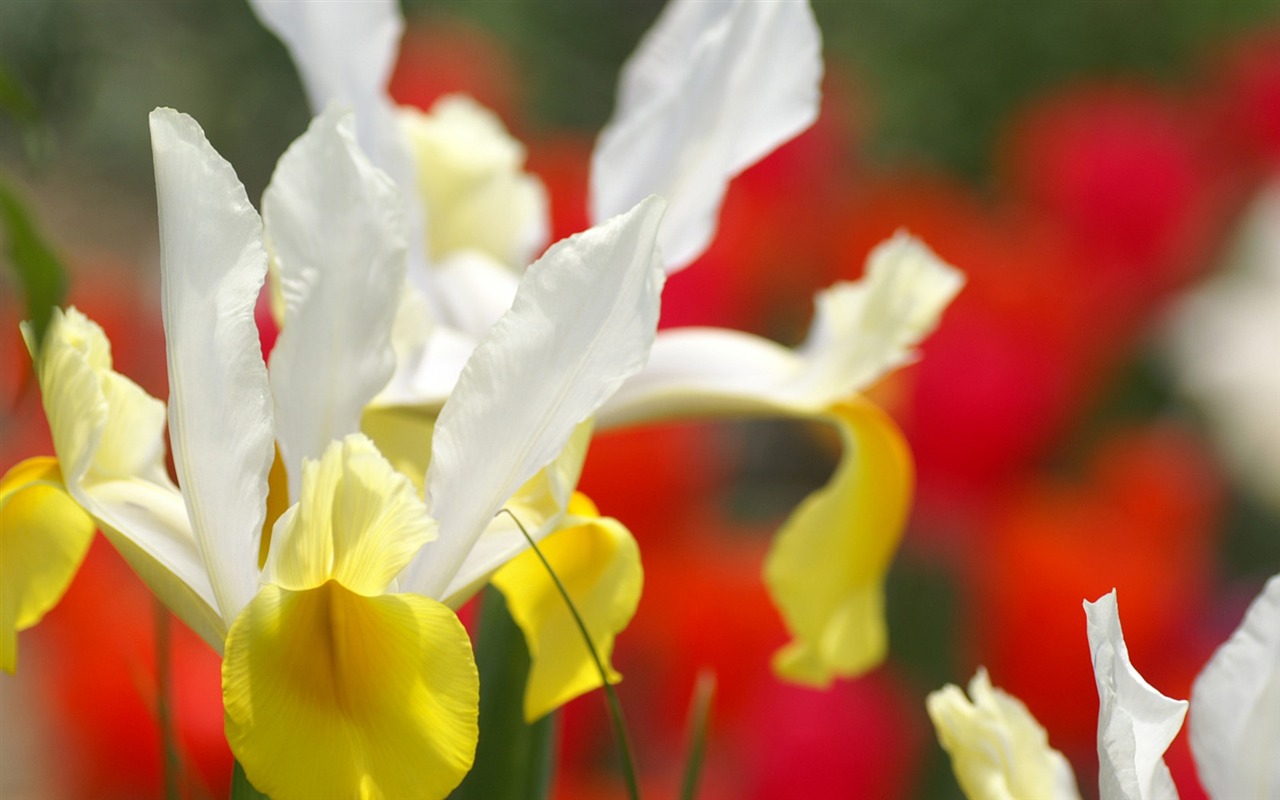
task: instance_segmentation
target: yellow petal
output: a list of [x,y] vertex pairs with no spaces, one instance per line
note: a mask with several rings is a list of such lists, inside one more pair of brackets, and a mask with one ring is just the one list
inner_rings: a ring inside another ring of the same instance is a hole
[[[595,508],[584,496],[575,494],[569,510],[578,516],[569,518],[570,525],[559,529],[541,541],[539,547],[559,577],[583,619],[596,649],[613,684],[622,679],[609,663],[616,635],[626,627],[636,610],[644,581],[638,547],[628,530],[615,519],[596,517]],[[536,554],[530,549],[501,568],[493,577],[493,584],[504,593],[511,615],[524,634],[532,660],[524,701],[525,719],[534,721],[568,701],[602,685],[600,675],[568,607]]]
[[379,595],[425,543],[436,536],[436,526],[407,477],[395,471],[370,440],[359,433],[331,443],[319,461],[304,461],[300,501],[282,514],[273,531],[271,547],[262,580],[292,590],[312,589],[333,578],[350,590],[365,595]]
[[361,596],[332,581],[315,588],[297,592],[266,585],[235,621],[228,636],[222,671],[227,741],[254,786],[276,800],[325,797],[396,798],[443,798],[459,783],[472,764],[478,732],[478,677],[467,633],[451,610],[435,601],[416,595]]
[[775,655],[773,668],[783,678],[806,685],[825,687],[836,677],[853,677],[875,667],[887,653],[887,632],[884,617],[884,581],[907,519],[914,476],[909,450],[893,420],[867,400],[857,397],[833,406],[821,419],[837,427],[845,451],[831,480],[797,507],[778,534],[765,561],[765,582],[794,640]]
[[927,709],[943,748],[949,753],[958,783],[968,800],[1008,800],[1012,798],[1043,798],[1047,800],[1079,800],[1079,794],[1069,762],[1060,752],[1050,747],[1046,733],[1021,701],[992,685],[985,669],[980,669],[969,685],[969,697],[956,685],[948,685],[927,697]]
[[0,667],[12,674],[16,668],[16,632],[34,626],[62,597],[87,553],[95,528],[93,521],[65,491],[57,460],[50,457],[35,457],[16,464],[0,480]]
[[361,431],[373,441],[378,449],[397,471],[409,478],[419,495],[423,494],[424,480],[431,453],[431,443],[436,417],[434,412],[404,407],[366,408],[361,421]]

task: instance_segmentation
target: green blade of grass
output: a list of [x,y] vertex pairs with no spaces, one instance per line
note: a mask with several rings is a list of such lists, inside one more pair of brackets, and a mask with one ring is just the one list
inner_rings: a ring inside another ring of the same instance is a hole
[[714,674],[708,671],[702,671],[698,676],[691,701],[688,732],[689,740],[680,796],[682,800],[692,800],[696,797],[697,789],[701,776],[709,732],[711,707],[713,702],[716,688],[716,680]]
[[67,282],[66,271],[62,263],[38,232],[29,213],[5,180],[0,177],[0,221],[7,236],[9,261],[14,269],[25,296],[27,318],[33,321],[37,351],[41,345],[52,315],[53,308],[61,304],[66,294]]

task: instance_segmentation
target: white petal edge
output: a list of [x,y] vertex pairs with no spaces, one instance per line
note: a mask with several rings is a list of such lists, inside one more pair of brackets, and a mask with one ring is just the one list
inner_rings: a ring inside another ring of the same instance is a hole
[[425,220],[417,198],[416,180],[412,160],[400,127],[396,106],[386,91],[405,24],[397,0],[327,0],[309,3],[298,0],[250,0],[250,5],[260,21],[284,43],[298,70],[314,114],[318,114],[335,102],[355,110],[357,139],[374,164],[386,172],[401,189],[409,226],[409,277],[420,290],[428,291],[430,280],[425,249]]
[[1229,639],[1218,649],[1197,678],[1192,688],[1189,725],[1191,746],[1199,776],[1211,798],[1280,798],[1280,624],[1280,575],[1271,577]]
[[666,203],[653,196],[621,216],[555,244],[523,276],[512,309],[496,323],[468,361],[436,424],[426,483],[429,507],[440,525],[438,540],[427,545],[402,578],[404,588],[440,599],[494,515],[519,487],[563,450],[577,425],[592,415],[623,381],[643,366],[656,332],[663,276],[655,237]]
[[622,70],[616,112],[601,132],[592,157],[590,204],[593,221],[623,212],[648,194],[660,194],[671,203],[659,240],[669,273],[682,268],[699,256],[712,241],[728,183],[733,177],[812,124],[818,116],[822,70],[820,33],[807,2],[754,0],[719,3],[672,0]]
[[1134,668],[1130,662],[1119,619],[1115,589],[1093,602],[1084,601],[1089,644],[1100,703],[1097,746],[1100,764],[1099,783],[1101,800],[1176,800],[1178,795],[1163,756],[1180,729],[1188,707],[1187,701],[1172,700],[1151,687]]
[[391,343],[393,315],[386,312],[395,307],[404,288],[407,250],[407,224],[400,193],[389,177],[370,162],[355,142],[352,116],[334,107],[324,112],[282,156],[263,198],[263,218],[269,247],[276,261],[285,305],[285,322],[270,359],[270,377],[277,422],[277,436],[289,478],[291,500],[299,498],[302,459],[319,459],[331,443],[359,430],[362,409],[386,386],[396,365]]
[[262,358],[254,310],[266,273],[267,257],[263,247],[261,222],[231,166],[214,151],[194,119],[170,109],[156,109],[150,116],[160,229],[163,317],[166,336],[170,388],[169,425],[174,462],[194,533],[201,550],[222,618],[232,621],[256,593],[258,543],[264,518],[268,471],[274,458],[274,433],[267,370]]
[[774,407],[812,414],[857,391],[865,389],[887,373],[916,359],[915,346],[934,329],[942,313],[964,284],[963,274],[944,262],[921,241],[901,231],[875,248],[868,257],[866,276],[857,282],[841,282],[817,294],[814,320],[805,343],[793,350],[753,335],[725,329],[687,328],[659,332],[647,367],[625,383],[600,412],[600,425],[608,427],[681,417],[756,413]]

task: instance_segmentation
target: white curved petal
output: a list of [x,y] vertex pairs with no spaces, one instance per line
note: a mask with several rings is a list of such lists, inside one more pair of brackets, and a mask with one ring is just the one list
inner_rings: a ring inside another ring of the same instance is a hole
[[195,120],[170,109],[157,109],[150,116],[160,228],[163,314],[167,346],[170,391],[169,426],[175,466],[192,523],[223,618],[231,621],[256,593],[258,543],[264,519],[268,472],[274,458],[274,434],[267,371],[262,359],[254,310],[266,273],[267,259],[262,243],[261,222],[230,165],[213,150]]
[[820,34],[807,2],[753,0],[719,3],[672,0],[624,67],[615,113],[601,133],[593,153],[591,179],[591,213],[595,221],[620,213],[651,193],[665,196],[671,205],[658,238],[669,272],[684,267],[704,251],[713,238],[727,185],[734,176],[812,124],[818,113],[822,71]]
[[392,332],[392,345],[395,356],[395,370],[389,383],[373,401],[375,407],[411,406],[435,414],[453,389],[462,370],[478,343],[479,339],[436,322],[424,297],[415,287],[406,285],[397,305]]
[[388,177],[373,166],[356,145],[351,116],[331,110],[320,117],[283,155],[262,200],[268,243],[276,260],[285,307],[285,322],[271,356],[270,375],[277,417],[277,436],[289,477],[291,499],[299,497],[302,459],[318,460],[331,442],[359,430],[362,409],[387,385],[396,364],[391,342],[393,316],[386,311],[395,307],[404,286],[407,233],[400,193]]
[[1120,624],[1115,590],[1091,603],[1085,600],[1088,637],[1100,703],[1097,745],[1100,763],[1099,786],[1102,800],[1174,800],[1179,796],[1162,756],[1180,729],[1188,707],[1187,701],[1176,701],[1164,696],[1148,684],[1130,663]]
[[294,0],[250,0],[250,5],[262,23],[285,44],[296,65],[313,111],[317,115],[335,101],[351,106],[356,111],[358,139],[378,165],[388,170],[387,156],[403,152],[395,119],[394,104],[385,90],[395,61],[404,25],[397,0],[326,0],[322,2],[298,2]]
[[632,211],[554,245],[545,256],[525,271],[513,308],[495,324],[466,365],[436,424],[426,484],[432,514],[440,523],[440,540],[427,545],[407,573],[401,585],[439,599],[492,517],[520,486],[563,450],[576,426],[592,415],[627,377],[641,368],[652,343],[657,322],[663,278],[655,238],[665,204],[657,197],[646,199]]
[[478,342],[495,322],[511,307],[519,282],[519,274],[482,252],[473,249],[456,253],[437,265],[437,287],[440,291],[439,299],[444,314],[460,332],[473,338]]
[[[191,530],[183,498],[165,470],[165,406],[127,378],[113,371],[109,343],[102,329],[74,308],[64,312],[55,308],[36,367],[46,417],[60,463],[67,491],[95,520],[116,549],[163,602],[216,649],[221,649],[227,626],[219,617],[204,562]],[[22,325],[29,348],[34,342],[30,326]]]
[[131,567],[165,605],[217,652],[222,651],[231,620],[221,616],[216,607],[216,597],[197,543],[192,533],[184,500],[175,486],[137,480],[116,480],[77,488],[71,493],[98,522],[103,533]]
[[1280,796],[1280,699],[1280,575],[1273,576],[1249,608],[1240,626],[1214,655],[1193,684],[1190,711],[1190,740],[1199,776],[1211,798],[1270,798]]
[[374,164],[387,173],[402,191],[409,225],[409,277],[420,290],[428,290],[430,283],[425,246],[425,222],[416,194],[415,169],[399,124],[396,107],[386,90],[405,24],[397,0],[325,0],[319,3],[296,0],[250,0],[250,4],[262,23],[285,44],[301,76],[313,113],[318,114],[335,102],[355,110],[357,139]]
[[856,283],[838,283],[817,295],[815,318],[806,342],[794,351],[753,335],[723,329],[691,328],[663,331],[658,335],[647,367],[625,383],[600,413],[600,424],[610,426],[683,416],[767,412],[771,406],[809,414],[868,386],[888,372],[914,360],[914,346],[933,330],[941,314],[963,284],[963,275],[945,263],[917,239],[900,232],[877,247],[868,258],[867,275]]

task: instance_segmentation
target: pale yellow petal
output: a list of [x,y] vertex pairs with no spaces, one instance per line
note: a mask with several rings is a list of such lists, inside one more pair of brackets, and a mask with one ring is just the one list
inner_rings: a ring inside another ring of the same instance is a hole
[[[622,679],[609,663],[616,635],[624,629],[634,614],[641,594],[643,577],[638,547],[628,530],[615,519],[597,517],[594,508],[582,495],[575,495],[569,525],[550,534],[539,545],[582,617],[612,684]],[[504,593],[510,613],[524,634],[532,660],[524,701],[525,718],[531,722],[578,696],[601,686],[600,674],[569,609],[535,552],[528,550],[501,568],[493,577],[493,584]]]
[[431,439],[436,417],[436,410],[422,410],[406,407],[369,407],[364,411],[361,421],[361,431],[372,440],[378,449],[397,471],[409,478],[419,496],[423,493],[424,479],[431,452]]
[[509,135],[496,115],[465,95],[449,95],[436,102],[429,113],[402,108],[400,122],[417,168],[418,188],[430,222],[428,248],[431,257],[440,260],[454,252],[471,249],[490,255],[509,268],[523,269],[547,241],[546,193],[538,179],[524,172],[525,148]]
[[775,655],[774,670],[783,678],[806,685],[824,687],[837,677],[853,677],[876,667],[887,654],[887,630],[884,615],[884,581],[907,519],[914,476],[909,450],[896,424],[883,412],[863,398],[856,398],[834,405],[821,419],[837,427],[845,452],[830,481],[796,508],[776,537],[765,562],[765,582],[794,640]]
[[927,709],[941,745],[949,754],[958,783],[968,800],[1015,800],[1019,798],[1042,798],[1046,800],[1079,800],[1080,795],[1069,763],[1061,753],[1049,746],[1047,734],[1021,701],[992,685],[985,669],[980,669],[969,685],[969,697],[957,686],[949,685],[928,695]]
[[94,531],[94,523],[88,514],[66,493],[57,461],[50,457],[35,457],[16,464],[0,480],[0,668],[12,674],[16,668],[16,632],[34,626],[63,596],[87,553]]
[[459,783],[472,764],[478,732],[478,677],[467,633],[451,610],[434,601],[415,595],[361,596],[332,581],[300,593],[266,585],[246,608],[229,632],[222,672],[227,741],[254,786],[276,800],[328,797],[391,798],[443,798]]
[[383,592],[394,577],[424,544],[435,536],[435,524],[408,478],[396,471],[364,434],[354,434],[330,444],[320,461],[305,461],[299,502],[280,517],[274,529],[263,580],[294,591],[314,588],[333,578],[358,594],[375,595]]

